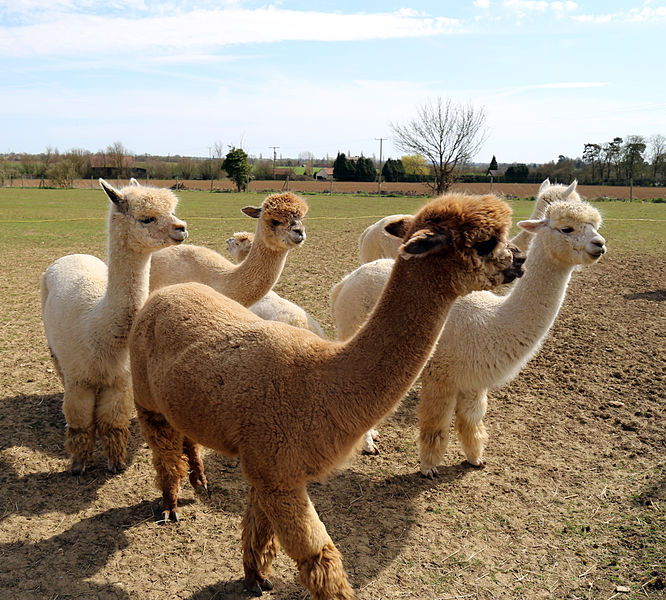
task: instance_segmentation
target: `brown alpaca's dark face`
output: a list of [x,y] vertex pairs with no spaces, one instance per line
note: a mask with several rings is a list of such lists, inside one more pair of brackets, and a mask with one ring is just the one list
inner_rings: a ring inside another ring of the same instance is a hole
[[474,196],[459,194],[449,194],[433,200],[416,215],[407,229],[400,252],[401,258],[428,257],[440,264],[433,266],[436,272],[449,279],[449,286],[460,295],[477,290],[488,290],[511,281],[522,275],[525,256],[518,248],[508,242],[508,234],[511,223],[511,209],[506,203],[493,196]]

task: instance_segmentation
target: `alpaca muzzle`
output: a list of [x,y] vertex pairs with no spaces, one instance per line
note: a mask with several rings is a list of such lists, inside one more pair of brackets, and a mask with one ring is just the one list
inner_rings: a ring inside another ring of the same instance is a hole
[[182,225],[174,226],[173,230],[169,233],[169,238],[179,243],[185,240],[188,236],[188,232],[185,224]]
[[522,277],[525,271],[524,265],[526,258],[526,254],[510,241],[507,245],[512,254],[512,263],[502,272],[504,279],[504,283],[509,283],[513,281],[517,278]]

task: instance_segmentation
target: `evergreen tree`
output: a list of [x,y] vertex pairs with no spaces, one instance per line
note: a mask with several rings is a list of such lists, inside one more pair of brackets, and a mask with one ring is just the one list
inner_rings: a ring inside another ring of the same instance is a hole
[[230,179],[236,183],[238,192],[242,191],[246,188],[251,169],[248,159],[248,154],[240,148],[232,147],[226,156],[222,164],[222,168]]
[[489,166],[488,170],[497,170],[498,168],[498,163],[497,163],[495,155],[493,155],[492,159]]
[[369,182],[376,180],[376,169],[373,160],[362,156],[355,162],[355,180]]
[[405,174],[405,169],[401,160],[399,159],[394,160],[389,158],[385,163],[382,172],[383,179],[388,182],[392,182],[403,181]]
[[338,153],[338,154],[333,164],[333,176],[336,181],[349,181],[354,179],[354,166],[353,162],[349,161],[344,153]]

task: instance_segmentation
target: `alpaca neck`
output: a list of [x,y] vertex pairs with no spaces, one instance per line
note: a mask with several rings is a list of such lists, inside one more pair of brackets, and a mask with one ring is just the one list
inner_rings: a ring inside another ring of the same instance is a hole
[[248,255],[241,263],[224,273],[224,289],[219,290],[224,294],[233,297],[236,301],[245,306],[250,306],[265,296],[272,288],[280,276],[286,261],[287,251],[270,249],[263,240],[258,227],[254,242]]
[[126,240],[115,237],[110,231],[107,260],[108,268],[107,290],[100,303],[99,325],[105,329],[101,333],[109,338],[109,343],[124,344],[135,316],[147,299],[149,292],[150,253],[146,251],[136,251],[128,246]]
[[519,328],[521,340],[525,342],[532,336],[535,343],[550,329],[564,300],[574,266],[554,259],[545,247],[540,238],[536,236],[531,243],[525,264],[525,274],[515,283],[511,292],[505,299],[498,311],[497,319],[505,323],[507,335]]
[[[351,437],[361,434],[387,414],[407,392],[431,354],[452,305],[458,296],[453,290],[446,274],[452,272],[445,267],[433,272],[431,261],[419,258],[408,260],[398,258],[382,294],[368,320],[355,336],[341,346],[328,373],[331,387],[345,387],[338,397],[348,399],[345,406],[332,405],[328,407],[335,422],[344,423],[345,433]],[[456,265],[447,265],[454,270]]]

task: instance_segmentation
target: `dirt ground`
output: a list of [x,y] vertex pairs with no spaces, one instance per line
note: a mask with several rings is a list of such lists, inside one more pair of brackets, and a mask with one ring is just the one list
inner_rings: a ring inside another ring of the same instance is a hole
[[[347,466],[325,482],[309,486],[312,500],[342,556],[351,582],[361,599],[548,598],[666,598],[666,255],[614,254],[573,277],[562,311],[543,349],[514,382],[491,394],[486,422],[490,437],[485,470],[468,467],[454,441],[435,481],[418,475],[417,430],[418,384],[381,429],[379,456],[352,456]],[[107,474],[99,447],[91,470],[78,478],[67,473],[60,385],[44,356],[43,341],[3,362],[5,389],[28,390],[0,397],[0,599],[179,599],[248,598],[241,581],[240,526],[247,490],[236,460],[208,453],[205,458],[211,496],[199,499],[186,483],[181,494],[183,518],[180,524],[156,525],[160,506],[147,447],[133,421],[127,470],[117,476]],[[265,597],[279,599],[306,599],[291,560],[282,552],[275,563],[274,590]],[[24,331],[28,339],[41,340],[42,331]]]
[[[285,189],[303,193],[324,193],[377,194],[377,182],[331,182],[308,180],[300,181],[264,180],[253,180],[248,188],[253,192],[262,192],[279,191]],[[666,198],[666,189],[657,187],[633,187],[625,186],[581,185],[576,189],[584,199],[591,201],[602,199],[624,199],[649,200],[655,198]],[[454,183],[450,190],[478,194],[491,192],[511,198],[527,198],[536,196],[540,184],[514,183],[494,183],[491,191],[489,183]],[[433,192],[426,183],[413,182],[382,182],[382,193],[421,196],[428,196]],[[181,189],[207,191],[211,189],[211,182],[200,180],[185,180],[177,182]],[[229,192],[236,189],[235,183],[228,179],[213,181],[213,190]],[[75,188],[92,189],[97,187],[97,179],[93,180],[77,180],[73,183]],[[161,187],[171,187],[177,184],[174,180],[150,180],[149,184]],[[37,181],[25,181],[25,186],[36,187]],[[17,180],[13,185],[20,186]],[[118,181],[118,185],[122,185],[123,181]]]

